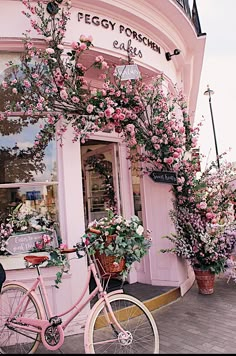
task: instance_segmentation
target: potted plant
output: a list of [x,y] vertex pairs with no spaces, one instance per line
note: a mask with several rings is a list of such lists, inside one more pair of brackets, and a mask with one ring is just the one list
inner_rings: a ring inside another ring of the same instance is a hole
[[110,273],[106,266],[103,265],[106,256],[108,258],[112,268],[112,273],[117,273],[124,278],[126,277],[133,263],[136,261],[140,262],[141,258],[147,253],[151,245],[150,231],[144,228],[141,221],[138,216],[132,216],[129,220],[120,215],[115,213],[111,209],[107,209],[107,216],[89,223],[87,231],[82,237],[84,241],[89,247],[89,253],[101,259],[102,268],[105,273]]
[[[162,249],[161,252],[171,252],[188,260],[193,267],[198,284],[200,293],[205,294],[212,294],[213,290],[215,275],[225,271],[227,267],[227,262],[233,250],[236,240],[236,225],[234,219],[234,211],[232,203],[234,199],[235,191],[230,182],[235,172],[232,166],[228,163],[221,164],[221,168],[217,169],[214,161],[204,173],[196,172],[194,163],[189,160],[182,163],[179,171],[178,184],[173,188],[175,192],[175,198],[173,208],[170,212],[170,216],[174,224],[175,232],[164,237],[168,238],[173,243],[173,247]],[[202,286],[202,282],[208,282],[207,286]]]

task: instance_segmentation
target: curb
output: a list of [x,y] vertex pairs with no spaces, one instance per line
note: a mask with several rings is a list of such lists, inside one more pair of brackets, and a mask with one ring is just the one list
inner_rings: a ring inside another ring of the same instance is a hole
[[151,311],[153,311],[174,301],[181,297],[181,292],[180,287],[177,287],[156,297],[150,299],[143,302],[147,308]]

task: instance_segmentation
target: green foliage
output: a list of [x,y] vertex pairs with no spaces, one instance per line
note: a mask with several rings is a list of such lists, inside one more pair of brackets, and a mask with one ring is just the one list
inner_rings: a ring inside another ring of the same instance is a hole
[[[107,216],[94,221],[89,224],[87,232],[83,236],[84,241],[89,247],[89,254],[94,255],[97,251],[101,254],[105,253],[108,256],[116,256],[115,263],[119,263],[123,257],[125,260],[125,268],[120,274],[125,278],[134,262],[140,262],[141,258],[147,253],[151,245],[150,230],[144,230],[141,220],[136,216],[132,216],[129,220],[115,213],[111,210],[107,208]],[[93,233],[93,229],[99,230],[102,234]]]
[[62,283],[62,279],[63,273],[68,273],[70,266],[69,262],[66,256],[60,252],[60,249],[57,249],[51,248],[50,255],[50,259],[48,262],[47,266],[60,266],[61,268],[61,270],[56,273],[55,286],[57,288],[59,288],[58,284]]

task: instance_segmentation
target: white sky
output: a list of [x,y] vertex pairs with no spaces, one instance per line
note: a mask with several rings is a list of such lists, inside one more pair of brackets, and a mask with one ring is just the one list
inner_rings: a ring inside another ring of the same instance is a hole
[[236,0],[197,0],[197,5],[202,31],[206,33],[206,44],[202,72],[195,118],[195,122],[199,122],[203,115],[205,120],[202,128],[199,142],[201,151],[206,157],[202,169],[204,169],[208,159],[208,164],[211,160],[215,160],[215,147],[208,96],[202,95],[209,85],[215,94],[212,97],[212,108],[219,154],[229,150],[231,148],[230,152],[226,155],[228,161],[236,161],[236,78],[236,24],[235,20],[236,8]]

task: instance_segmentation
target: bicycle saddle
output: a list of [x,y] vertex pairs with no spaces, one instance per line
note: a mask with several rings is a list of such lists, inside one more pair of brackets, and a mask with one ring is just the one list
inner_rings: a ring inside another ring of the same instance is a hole
[[47,256],[24,256],[24,260],[25,260],[33,265],[39,265],[49,259],[49,257]]

